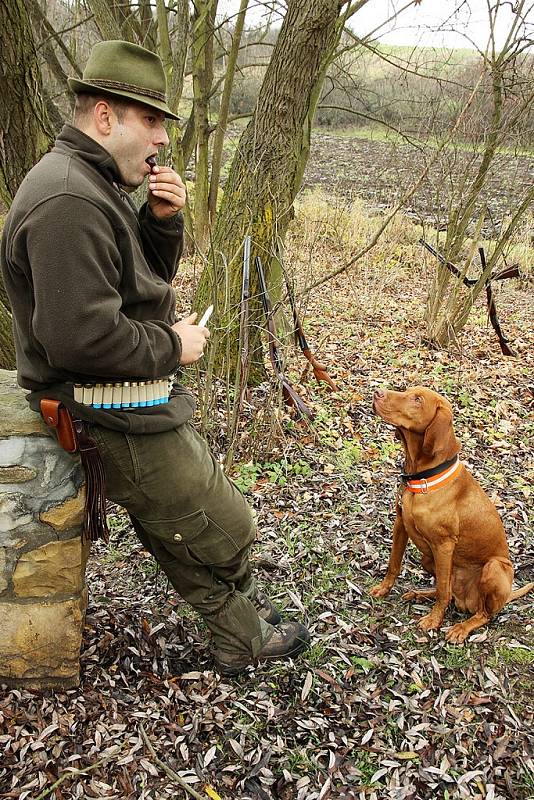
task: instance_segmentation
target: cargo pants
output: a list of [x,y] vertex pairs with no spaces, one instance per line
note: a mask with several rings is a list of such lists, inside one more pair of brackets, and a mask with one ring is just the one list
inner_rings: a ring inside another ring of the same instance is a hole
[[144,547],[154,556],[179,594],[202,615],[212,635],[217,654],[240,654],[255,657],[272,634],[273,627],[260,618],[252,601],[256,588],[249,562],[249,549],[257,530],[248,504],[235,485],[225,475],[204,441],[188,422],[173,430],[154,434],[127,434],[92,425],[89,430],[97,445],[105,465],[107,497],[127,509],[135,530]]

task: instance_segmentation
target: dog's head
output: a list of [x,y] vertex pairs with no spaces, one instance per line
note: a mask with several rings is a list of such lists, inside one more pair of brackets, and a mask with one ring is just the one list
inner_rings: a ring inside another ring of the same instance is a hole
[[373,409],[383,420],[395,426],[397,435],[403,444],[412,461],[445,461],[457,454],[460,448],[453,431],[452,418],[452,407],[448,400],[432,390],[417,385],[402,392],[382,389],[375,391],[373,398]]

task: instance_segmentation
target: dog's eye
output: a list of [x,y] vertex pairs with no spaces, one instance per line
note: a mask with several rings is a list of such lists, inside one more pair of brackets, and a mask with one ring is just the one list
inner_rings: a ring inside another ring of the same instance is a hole
[[418,395],[417,394],[414,398],[414,401],[418,404],[420,404],[422,401],[422,397]]

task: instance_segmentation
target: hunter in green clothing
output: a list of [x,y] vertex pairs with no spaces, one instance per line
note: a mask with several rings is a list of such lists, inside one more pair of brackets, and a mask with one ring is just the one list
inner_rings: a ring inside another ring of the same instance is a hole
[[[201,358],[210,331],[195,324],[196,314],[177,322],[172,284],[182,249],[185,186],[173,168],[156,164],[156,155],[169,142],[163,119],[176,117],[166,105],[164,72],[158,56],[129,42],[99,42],[93,49],[82,79],[69,80],[77,99],[73,125],[65,125],[54,146],[26,176],[7,216],[0,259],[12,308],[19,380],[36,412],[42,397],[58,399],[87,424],[105,465],[107,496],[127,509],[140,540],[156,558],[179,593],[200,612],[213,636],[217,668],[224,674],[236,674],[255,660],[296,656],[310,640],[307,630],[297,622],[282,622],[272,603],[257,590],[247,556],[256,532],[249,506],[189,423],[195,406],[193,396],[172,378],[181,365],[191,364]],[[148,200],[137,212],[126,191],[141,185],[148,177]]]

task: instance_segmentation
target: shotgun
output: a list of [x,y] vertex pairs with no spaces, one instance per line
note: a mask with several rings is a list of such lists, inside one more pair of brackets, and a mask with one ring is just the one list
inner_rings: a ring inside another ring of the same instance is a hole
[[[492,280],[502,280],[514,277],[520,277],[519,265],[515,264],[507,267],[499,272],[489,276],[485,282],[485,287],[490,321],[497,335],[502,353],[506,355],[515,356],[515,354],[508,345],[508,340],[504,335],[500,326],[495,303],[491,284]],[[459,269],[422,238],[418,241],[433,255],[455,276],[462,279],[463,284],[469,288],[478,283],[477,279],[470,279],[462,275]],[[484,249],[479,247],[479,254],[483,271],[484,272],[487,266]]]
[[[491,279],[486,281],[485,287],[490,321],[498,337],[502,353],[506,355],[512,356],[516,355],[508,345],[509,339],[503,334],[498,317],[491,284]],[[479,253],[483,270],[485,271],[487,264],[484,249],[480,246]],[[495,279],[503,279],[496,276]],[[512,268],[510,268],[504,271],[508,271]]]
[[238,410],[239,415],[241,413],[247,389],[247,381],[249,362],[249,308],[250,286],[250,262],[251,240],[251,236],[246,236],[244,240],[243,251],[243,261],[242,284],[240,315],[240,388]]
[[309,362],[313,370],[313,374],[318,382],[322,381],[327,383],[332,391],[338,391],[338,387],[328,374],[325,366],[318,361],[312,353],[306,340],[303,328],[297,313],[295,300],[293,292],[286,275],[284,275],[285,279],[288,297],[292,311],[295,328],[295,339],[305,357]]
[[258,275],[261,301],[266,319],[266,326],[268,338],[270,360],[275,374],[282,387],[283,398],[287,404],[295,408],[302,417],[306,417],[312,419],[314,415],[312,411],[296,391],[284,375],[282,361],[278,347],[272,312],[272,307],[266,284],[265,275],[260,257],[256,255],[255,264]]

